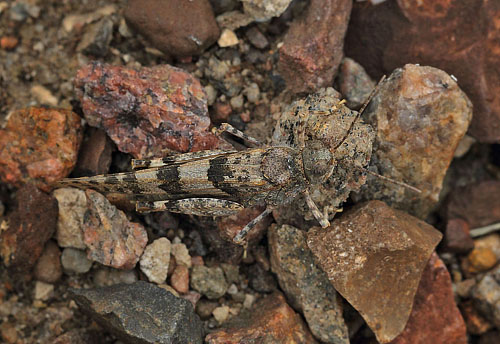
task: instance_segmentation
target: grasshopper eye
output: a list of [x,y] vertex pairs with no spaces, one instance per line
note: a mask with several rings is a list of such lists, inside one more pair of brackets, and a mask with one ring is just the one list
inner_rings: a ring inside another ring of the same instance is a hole
[[333,157],[329,149],[325,147],[318,141],[310,141],[302,151],[302,155],[304,170],[307,179],[313,184],[319,184],[324,182],[331,175],[333,166],[332,161]]

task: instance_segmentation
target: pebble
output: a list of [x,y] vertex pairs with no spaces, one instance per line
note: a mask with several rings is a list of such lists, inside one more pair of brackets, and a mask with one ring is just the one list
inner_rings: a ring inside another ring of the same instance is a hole
[[46,245],[42,254],[38,260],[34,268],[34,275],[37,280],[48,283],[54,283],[58,281],[62,275],[62,270],[60,256],[61,258],[61,253],[56,243],[52,241],[48,241]]
[[142,225],[138,223],[130,222],[124,213],[111,204],[104,196],[91,189],[85,191],[87,198],[88,210],[84,219],[84,226],[83,231],[84,241],[88,249],[88,258],[104,265],[124,270],[131,269],[135,266],[143,252],[148,240],[146,231]]
[[135,270],[118,270],[110,268],[102,267],[93,272],[93,282],[96,286],[101,287],[110,286],[120,284],[131,284],[137,282],[138,278],[137,274]]
[[55,231],[58,211],[56,199],[42,192],[32,184],[26,184],[17,191],[17,202],[18,206],[6,216],[5,221],[0,221],[2,224],[2,230],[0,234],[0,252],[4,265],[16,271],[27,272],[33,267],[38,259],[42,254],[45,244],[52,236]]
[[30,91],[32,95],[40,105],[44,105],[48,106],[55,107],[58,105],[58,98],[54,96],[50,90],[41,85],[37,84],[36,84],[31,87]]
[[132,0],[127,3],[124,14],[128,23],[140,33],[150,40],[155,47],[167,54],[182,57],[201,54],[204,50],[216,41],[219,36],[220,31],[215,19],[209,0],[184,1],[170,0]]
[[215,102],[217,98],[217,91],[211,84],[204,86],[204,90],[207,96],[207,104],[210,106],[212,106]]
[[500,260],[500,233],[491,233],[491,234],[480,237],[475,239],[474,242],[475,248],[488,248],[494,253],[498,260]]
[[211,120],[216,123],[221,123],[228,122],[229,120],[229,116],[230,116],[232,112],[232,108],[230,104],[226,102],[216,101],[214,105],[213,110],[211,114]]
[[93,57],[103,57],[107,55],[109,49],[109,45],[112,39],[113,35],[113,23],[111,19],[106,17],[97,22],[86,26],[82,37],[79,43],[76,48],[77,51]]
[[178,292],[181,294],[185,294],[188,293],[189,289],[189,269],[184,265],[176,265],[176,266],[170,278],[170,283],[173,288]]
[[283,44],[279,49],[278,71],[285,81],[288,89],[295,93],[305,92],[310,93],[315,91],[322,87],[331,86],[343,56],[343,43],[353,1],[345,0],[311,0],[304,19],[293,21],[284,38]]
[[257,21],[266,21],[271,19],[271,18],[280,16],[287,8],[292,1],[293,0],[240,0],[243,4],[243,8],[245,12],[253,17]]
[[464,344],[468,343],[465,324],[461,314],[455,302],[452,287],[450,275],[445,265],[439,258],[437,254],[433,252],[422,275],[416,294],[412,310],[405,328],[401,334],[389,343],[392,344],[404,344],[427,343],[431,337],[434,343],[447,343]]
[[473,300],[468,300],[461,303],[461,312],[467,325],[467,329],[468,333],[475,335],[481,335],[490,330],[493,326],[490,322],[481,315],[474,305]]
[[92,261],[88,259],[86,254],[84,251],[70,247],[68,247],[63,250],[61,257],[61,263],[63,268],[65,272],[70,274],[72,273],[81,274],[86,273],[91,270],[92,265]]
[[225,306],[216,307],[212,312],[212,314],[217,322],[220,324],[224,323],[229,317],[229,312],[230,308],[229,307],[224,305]]
[[244,88],[243,93],[246,97],[249,102],[254,104],[258,103],[258,102],[260,98],[260,91],[259,86],[255,83],[251,83],[250,85]]
[[252,27],[245,31],[245,34],[249,41],[252,45],[259,49],[264,49],[268,47],[269,43],[269,42],[266,36],[255,26]]
[[457,146],[467,129],[472,117],[472,105],[464,92],[459,88],[457,83],[445,72],[435,68],[408,64],[395,70],[381,86],[370,107],[364,114],[367,122],[378,130],[373,149],[371,169],[384,176],[398,181],[402,181],[422,191],[420,193],[370,176],[362,193],[364,199],[379,199],[398,209],[404,210],[420,218],[425,218],[437,203],[445,175]]
[[167,238],[160,238],[147,245],[140,259],[140,270],[147,276],[149,281],[157,284],[161,284],[165,283],[167,276],[170,259],[171,243]]
[[244,103],[244,99],[242,94],[235,96],[230,99],[230,103],[233,110],[239,110],[243,108]]
[[472,298],[477,309],[483,314],[485,318],[492,322],[497,328],[500,328],[500,265],[497,268],[485,275],[475,286],[472,291]]
[[0,331],[3,341],[4,339],[6,343],[12,344],[16,344],[18,341],[18,334],[16,328],[17,327],[10,322],[6,321],[5,321],[0,324]]
[[0,39],[0,48],[1,48],[8,51],[11,50],[15,49],[19,42],[18,38],[14,36],[2,36]]
[[201,299],[196,305],[196,312],[200,317],[203,320],[208,320],[212,315],[213,310],[218,307],[218,303],[216,302],[204,299]]
[[192,288],[208,298],[209,299],[217,299],[225,294],[229,286],[225,279],[223,270],[219,267],[195,266],[192,269],[190,279],[190,284]]
[[239,41],[237,36],[236,36],[235,32],[229,29],[225,28],[226,29],[223,29],[221,34],[217,42],[219,46],[219,47],[224,48],[232,46],[237,45]]
[[[389,342],[402,332],[410,315],[415,294],[423,272],[428,260],[442,236],[436,229],[424,222],[403,212],[391,208],[381,201],[371,201],[354,207],[332,222],[331,226],[326,229],[314,227],[308,231],[307,244],[314,255],[318,264],[327,274],[330,281],[338,292],[361,314],[380,342]],[[378,273],[374,279],[374,271]]]
[[469,230],[469,224],[465,221],[459,218],[448,220],[445,231],[443,243],[446,250],[450,252],[462,254],[470,252],[474,247],[474,240],[470,237]]
[[86,25],[101,19],[101,18],[110,16],[118,11],[118,7],[114,4],[110,4],[99,8],[92,12],[87,13],[83,14],[70,14],[65,17],[62,22],[62,28],[68,33],[72,31],[77,28],[80,28]]
[[233,283],[239,283],[240,280],[239,267],[238,265],[230,264],[226,263],[222,263],[221,266],[224,271],[225,276],[228,283],[232,284]]
[[273,224],[268,232],[269,249],[272,271],[277,275],[280,286],[293,308],[302,313],[312,334],[320,341],[326,343],[349,344],[349,336],[348,329],[344,321],[340,299],[325,273],[320,269],[314,261],[312,252],[307,246],[305,232],[288,225],[278,226]]
[[[170,149],[181,153],[218,148],[220,140],[209,131],[210,121],[205,93],[199,81],[191,75],[180,69],[169,65],[160,65],[150,68],[146,67],[136,70],[120,66],[111,66],[97,61],[84,66],[78,71],[74,81],[76,93],[81,102],[85,118],[89,125],[104,129],[120,151],[132,154],[134,158],[157,157],[163,156]],[[107,102],[101,102],[104,96]]]
[[209,344],[231,344],[251,342],[260,343],[312,344],[317,343],[309,331],[299,314],[295,313],[291,307],[286,302],[284,297],[278,293],[274,293],[256,302],[251,312],[243,312],[232,321],[227,323],[227,327],[223,327],[211,333],[205,337],[205,341]]
[[189,268],[192,266],[192,262],[191,257],[187,248],[185,244],[181,243],[176,243],[171,246],[171,252],[172,256],[174,256],[176,263],[177,264],[183,265]]
[[72,174],[75,177],[91,176],[108,173],[112,158],[113,146],[112,141],[109,139],[104,131],[96,128],[89,127],[86,131],[86,135],[83,140],[81,149],[80,149],[77,162]]
[[32,107],[13,111],[10,115],[4,128],[0,129],[0,179],[5,183],[18,187],[25,183],[31,182],[44,191],[50,191],[52,183],[69,175],[76,162],[78,151],[83,134],[80,117],[70,110],[39,108]]
[[263,293],[271,293],[277,289],[277,282],[274,276],[271,272],[264,269],[261,264],[256,263],[251,266],[248,271],[249,285],[252,289],[258,292]]
[[116,333],[118,337],[129,343],[183,343],[202,344],[203,325],[198,316],[194,313],[194,309],[189,301],[176,297],[171,293],[153,284],[141,281],[130,284],[123,284],[107,287],[88,289],[70,289],[70,295],[83,310],[107,329]]
[[86,246],[83,240],[83,222],[84,216],[87,210],[87,198],[84,191],[76,188],[62,188],[54,190],[53,195],[57,200],[59,212],[58,210],[56,239],[60,247],[71,247],[81,249],[86,249]]
[[248,292],[245,296],[244,300],[243,305],[244,308],[249,309],[252,307],[256,300],[256,296],[252,294],[248,294]]
[[34,294],[34,299],[37,300],[46,301],[53,297],[54,293],[54,285],[40,281],[36,281],[35,283]]
[[338,78],[339,90],[347,102],[347,106],[352,109],[360,109],[361,107],[368,98],[371,92],[376,87],[375,83],[366,72],[363,67],[351,58],[345,57],[340,66]]
[[483,272],[488,270],[495,266],[498,261],[498,259],[494,252],[488,247],[476,247],[468,254],[467,259],[466,270],[470,273],[474,273]]

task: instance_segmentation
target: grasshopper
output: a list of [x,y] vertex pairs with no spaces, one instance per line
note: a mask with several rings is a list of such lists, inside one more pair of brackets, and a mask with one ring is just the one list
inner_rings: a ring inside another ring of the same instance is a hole
[[[188,153],[156,159],[132,159],[133,172],[63,179],[58,186],[95,189],[106,194],[112,193],[131,194],[138,212],[166,211],[203,216],[224,216],[234,214],[245,207],[265,204],[267,209],[244,227],[233,239],[234,243],[242,244],[249,230],[276,207],[289,204],[301,196],[313,216],[323,228],[329,226],[330,212],[335,212],[338,205],[346,199],[350,191],[359,187],[365,182],[367,172],[364,168],[370,161],[374,133],[370,126],[358,119],[376,92],[376,87],[359,112],[350,110],[337,98],[326,90],[293,104],[277,123],[270,147],[264,147],[256,140],[225,123],[216,131],[219,135],[226,132],[240,138],[256,148],[229,151],[213,150]],[[322,203],[322,212],[316,202]]]

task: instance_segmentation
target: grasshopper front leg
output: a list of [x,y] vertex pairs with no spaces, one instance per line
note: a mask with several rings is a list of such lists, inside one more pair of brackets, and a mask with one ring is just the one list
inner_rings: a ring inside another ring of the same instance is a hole
[[143,213],[148,212],[165,211],[202,216],[224,216],[233,215],[244,208],[240,203],[222,199],[210,198],[184,198],[186,199],[155,201],[140,201],[136,202],[136,210]]

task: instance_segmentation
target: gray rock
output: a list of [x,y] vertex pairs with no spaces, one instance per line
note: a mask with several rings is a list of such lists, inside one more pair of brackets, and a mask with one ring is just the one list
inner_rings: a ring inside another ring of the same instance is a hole
[[191,273],[191,279],[190,281],[191,287],[209,299],[216,299],[223,296],[226,292],[229,286],[225,278],[223,269],[219,267],[194,266]]
[[472,297],[476,306],[481,312],[488,319],[498,328],[500,328],[500,265],[497,268],[484,276],[475,286],[472,291]]
[[113,23],[110,18],[105,18],[94,24],[89,24],[80,42],[77,47],[77,51],[82,51],[84,54],[99,57],[103,57],[108,53],[109,45],[111,41],[113,32]]
[[69,247],[64,249],[61,256],[61,263],[65,272],[68,273],[73,273],[80,274],[88,272],[92,266],[92,261],[88,259],[86,254],[84,251]]
[[288,225],[277,226],[273,225],[268,232],[271,265],[272,271],[276,273],[281,287],[284,291],[290,304],[297,310],[302,313],[311,331],[316,338],[326,343],[349,343],[348,330],[343,318],[340,298],[328,279],[327,275],[317,266],[313,259],[313,255],[307,245],[305,232]]
[[95,320],[115,334],[120,339],[127,343],[202,343],[203,330],[201,321],[189,301],[176,297],[171,293],[150,283],[140,281],[126,285],[122,284],[109,287],[90,289],[70,289],[70,296],[76,301],[79,306]]

